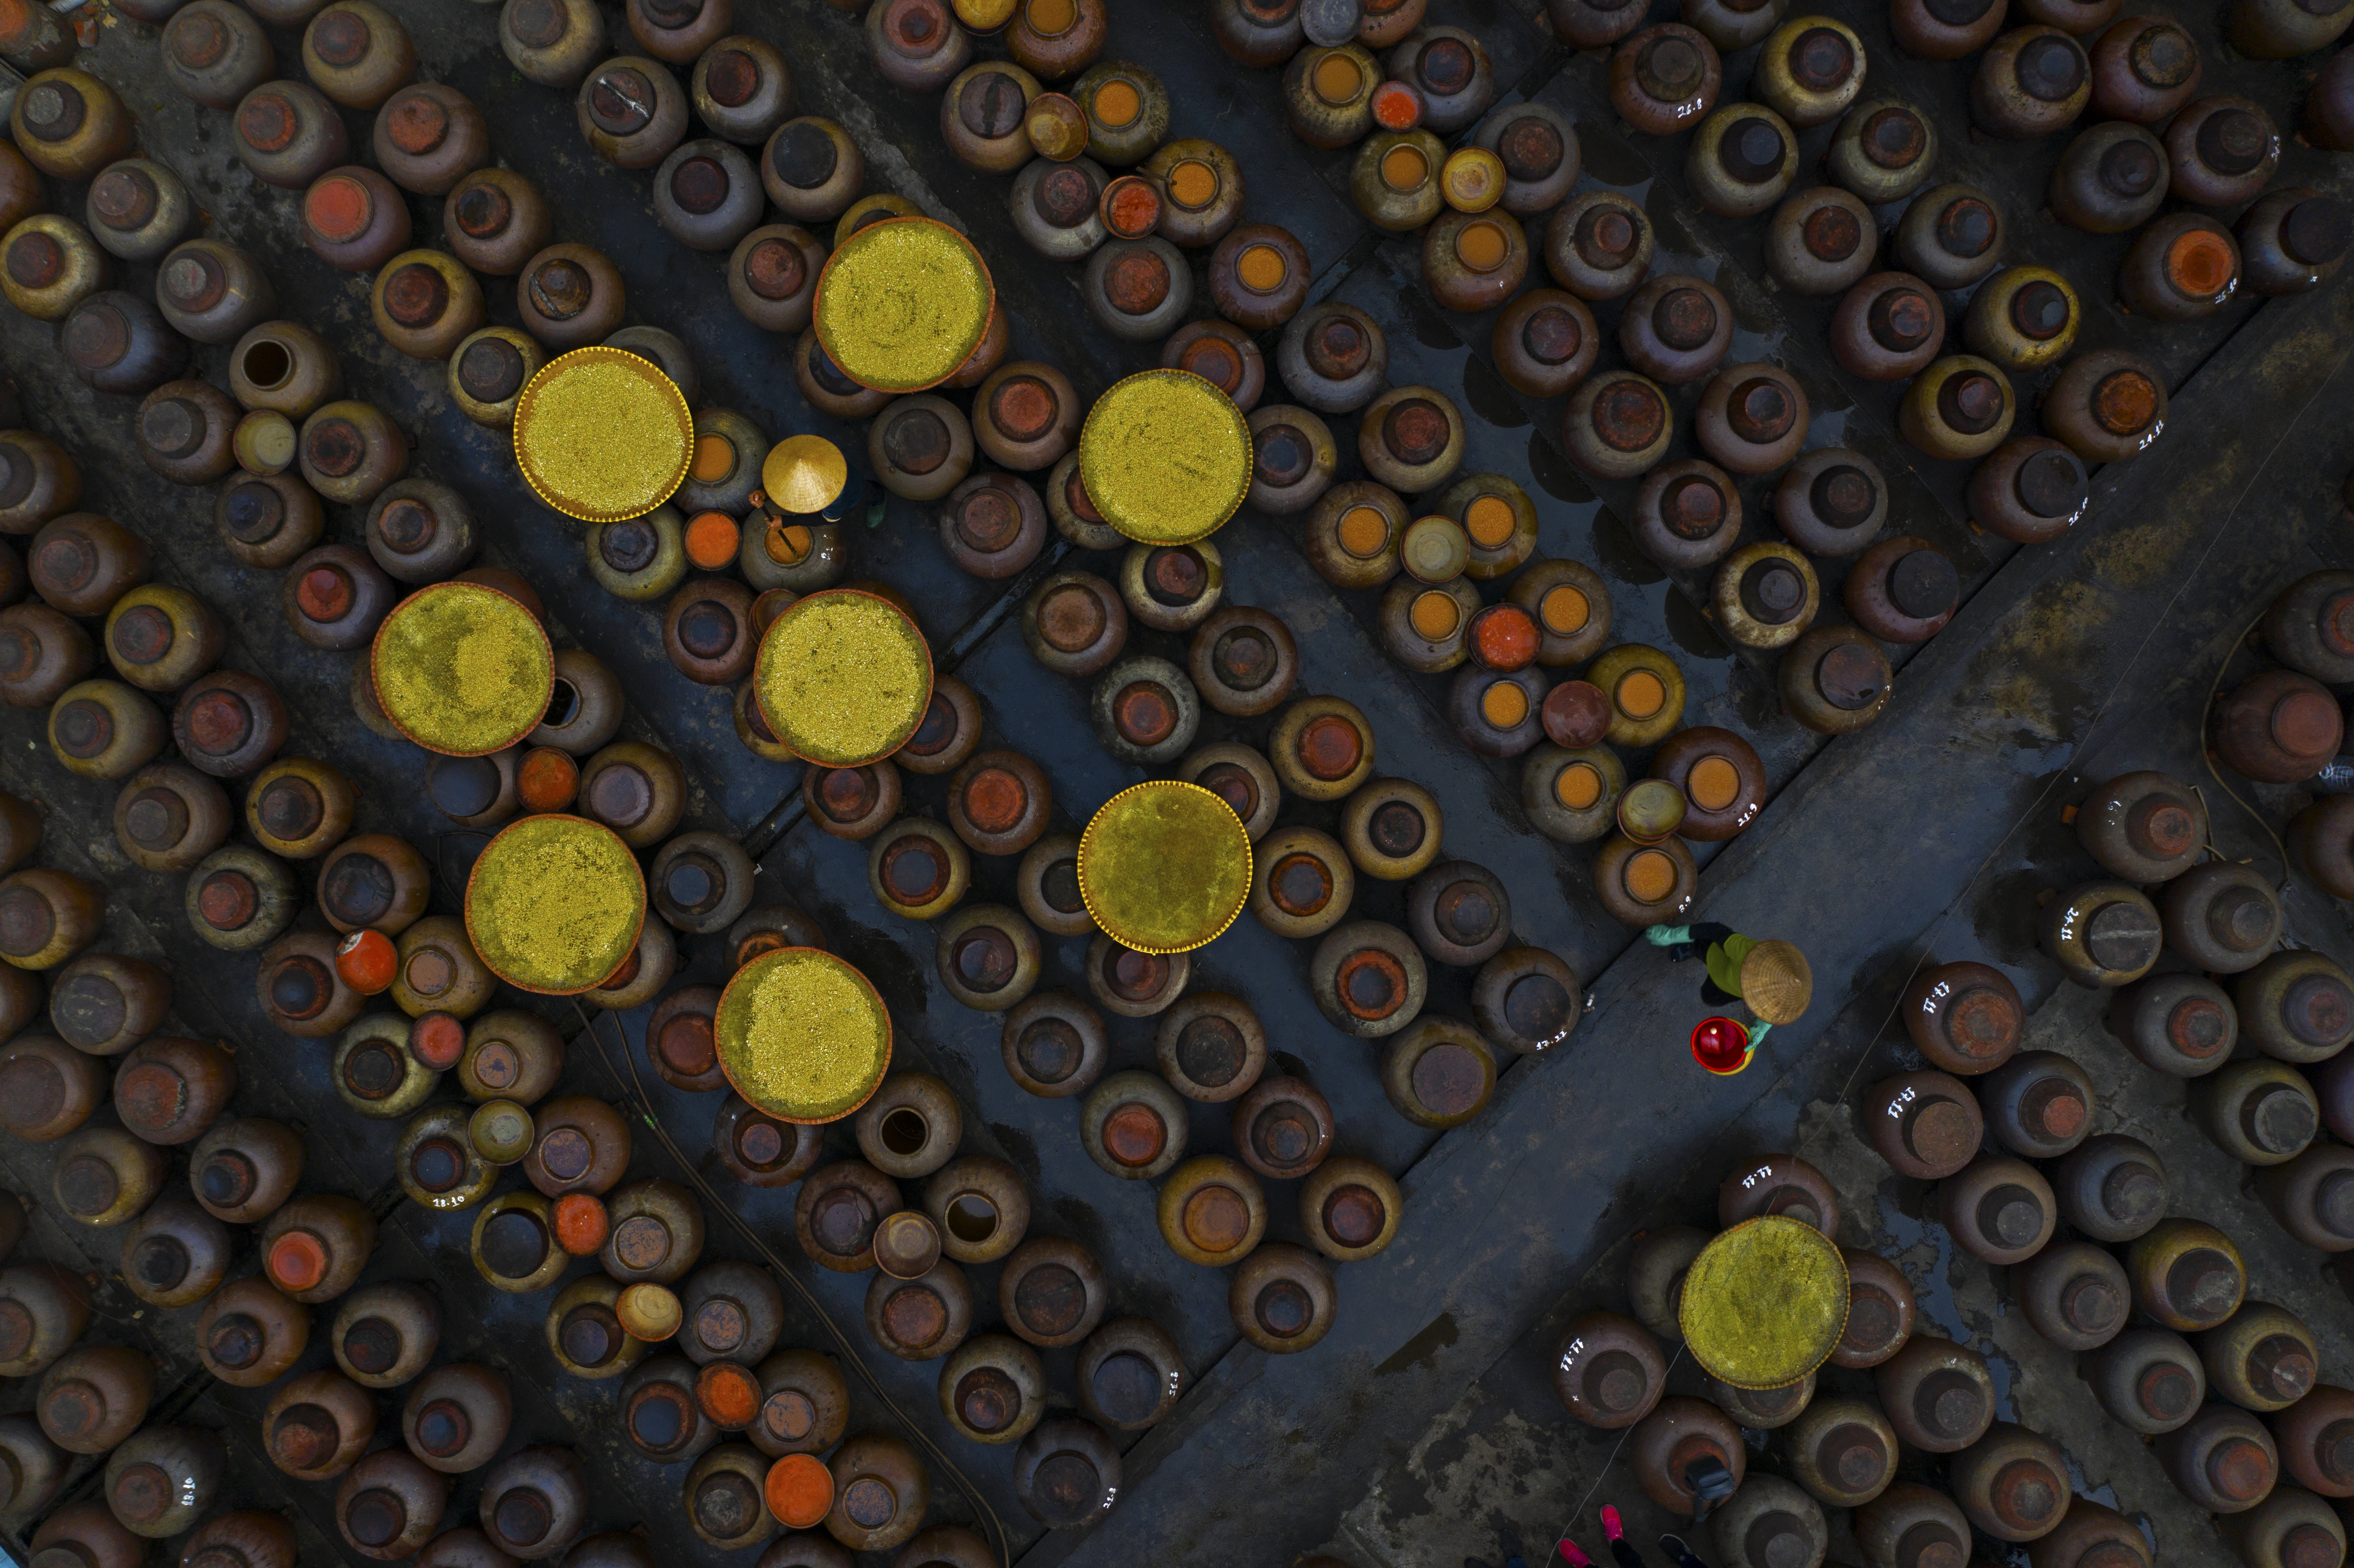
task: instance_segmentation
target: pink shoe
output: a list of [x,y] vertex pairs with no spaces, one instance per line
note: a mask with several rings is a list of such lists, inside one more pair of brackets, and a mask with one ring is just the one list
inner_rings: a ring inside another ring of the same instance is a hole
[[1617,1510],[1613,1505],[1605,1505],[1601,1510],[1601,1517],[1606,1538],[1615,1542],[1624,1538],[1625,1531],[1622,1520]]
[[1557,1551],[1569,1568],[1593,1568],[1591,1561],[1573,1541],[1564,1536],[1558,1543]]

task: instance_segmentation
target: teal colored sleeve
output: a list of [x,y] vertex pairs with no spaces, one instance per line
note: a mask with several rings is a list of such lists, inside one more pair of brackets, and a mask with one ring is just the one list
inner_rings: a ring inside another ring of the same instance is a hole
[[1691,940],[1691,926],[1671,927],[1653,924],[1645,930],[1646,940],[1655,946],[1664,948],[1684,944]]
[[1753,1024],[1748,1030],[1749,1039],[1748,1050],[1753,1054],[1773,1026],[1770,1022],[1760,1020]]

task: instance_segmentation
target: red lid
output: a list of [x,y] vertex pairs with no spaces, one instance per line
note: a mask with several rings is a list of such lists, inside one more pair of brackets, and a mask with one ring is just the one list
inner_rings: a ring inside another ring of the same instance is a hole
[[465,1025],[453,1015],[444,1012],[432,1012],[418,1016],[411,1024],[408,1045],[411,1055],[422,1065],[434,1071],[445,1071],[455,1066],[462,1055],[465,1043]]
[[1384,82],[1374,90],[1371,99],[1371,110],[1373,120],[1384,129],[1394,132],[1409,131],[1419,125],[1424,118],[1426,105],[1421,91],[1406,81],[1394,79]]
[[574,1192],[558,1196],[552,1207],[553,1226],[558,1245],[567,1253],[575,1256],[591,1255],[602,1249],[610,1231],[610,1218],[601,1199],[588,1192]]
[[271,1281],[285,1292],[298,1293],[315,1288],[323,1279],[328,1263],[328,1253],[322,1240],[311,1232],[297,1229],[286,1232],[270,1244],[265,1265]]
[[394,942],[383,933],[365,927],[347,935],[336,948],[335,969],[345,985],[363,995],[376,995],[390,987],[397,971],[397,950]]

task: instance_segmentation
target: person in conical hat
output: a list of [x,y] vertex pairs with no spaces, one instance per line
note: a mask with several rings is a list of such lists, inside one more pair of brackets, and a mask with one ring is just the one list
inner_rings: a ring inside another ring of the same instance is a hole
[[1794,944],[1780,938],[1756,939],[1718,923],[1705,922],[1685,927],[1652,926],[1645,933],[1648,942],[1666,949],[1671,961],[1682,960],[1700,949],[1708,976],[1702,988],[1702,1001],[1713,1008],[1744,1001],[1758,1022],[1747,1031],[1751,1052],[1774,1025],[1796,1022],[1811,1002],[1811,971],[1803,952]]

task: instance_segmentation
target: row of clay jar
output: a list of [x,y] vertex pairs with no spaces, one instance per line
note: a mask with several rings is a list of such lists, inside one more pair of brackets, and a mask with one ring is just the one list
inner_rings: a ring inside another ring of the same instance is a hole
[[[941,743],[918,731],[927,773],[962,758],[950,780],[947,828],[924,817],[900,817],[897,768],[890,761],[854,769],[813,770],[804,796],[820,824],[841,836],[873,839],[869,877],[879,902],[906,919],[944,919],[935,948],[944,987],[967,1006],[1008,1012],[1003,1040],[1007,1071],[1029,1092],[1059,1098],[1095,1089],[1083,1112],[1083,1141],[1092,1158],[1118,1176],[1150,1179],[1172,1170],[1185,1152],[1183,1097],[1215,1103],[1235,1099],[1246,1140],[1264,1129],[1271,1152],[1250,1162],[1269,1176],[1306,1175],[1330,1152],[1331,1110],[1311,1086],[1286,1078],[1262,1082],[1267,1045],[1256,1015],[1239,998],[1188,991],[1189,959],[1135,952],[1097,933],[1076,892],[1075,833],[1045,834],[1052,791],[1036,766],[1014,752],[979,752],[979,706],[960,683],[941,683]],[[1533,949],[1502,950],[1509,937],[1509,899],[1493,875],[1464,863],[1436,864],[1442,832],[1437,801],[1405,781],[1352,781],[1366,799],[1358,832],[1369,874],[1416,881],[1410,900],[1417,936],[1370,921],[1331,932],[1319,1000],[1337,1023],[1355,1033],[1387,1034],[1415,1022],[1425,983],[1424,948],[1449,961],[1485,964],[1475,1006],[1509,1030],[1508,1013],[1538,1037],[1517,1047],[1535,1050],[1566,1035],[1578,1012],[1578,983],[1558,961]],[[1232,745],[1206,750],[1193,776],[1229,798],[1262,839],[1257,906],[1295,935],[1325,934],[1344,916],[1357,870],[1337,841],[1305,829],[1280,835],[1288,853],[1269,858],[1266,836],[1282,787],[1262,757]],[[1496,1065],[1486,1042],[1455,1023],[1410,1034],[1385,1081],[1403,1112],[1433,1127],[1467,1120],[1491,1090]],[[1041,933],[1095,936],[1084,969],[1097,1005],[1127,1017],[1163,1016],[1162,1074],[1119,1074],[1099,1086],[1108,1039],[1097,1007],[1059,990],[1034,993],[1043,966]],[[958,904],[970,885],[973,853],[1023,855],[1016,873],[1020,906]],[[1349,1241],[1317,1245],[1334,1255],[1370,1255],[1395,1229],[1395,1202],[1373,1202]],[[1419,1093],[1414,1065],[1433,1051],[1466,1070],[1448,1077],[1426,1064]],[[1129,1135],[1117,1150],[1102,1140],[1115,1123]],[[1379,828],[1396,842],[1378,848],[1374,818],[1386,810]],[[1239,1235],[1212,1250],[1238,1257]]]
[[[944,3],[925,0],[874,11],[869,37],[889,73],[902,64],[917,73],[902,85],[944,86],[943,131],[957,155],[979,168],[1008,171],[1031,159],[1033,135],[1050,137],[1059,161],[1042,159],[1016,182],[1011,200],[1017,228],[1044,255],[1077,260],[1098,249],[1082,291],[1105,327],[1126,338],[1161,338],[1189,312],[1193,274],[1172,244],[1214,245],[1211,293],[1232,324],[1200,323],[1169,346],[1169,358],[1239,393],[1255,350],[1246,332],[1278,326],[1301,304],[1309,281],[1306,253],[1289,233],[1268,224],[1235,228],[1244,196],[1241,172],[1231,156],[1210,142],[1179,141],[1156,149],[1168,97],[1150,70],[1112,63],[1089,71],[1073,90],[1127,116],[1091,157],[1086,113],[1070,96],[1042,93],[1037,79],[1017,63],[970,65],[969,41]],[[561,22],[562,49],[526,47],[503,17],[502,41],[527,76],[578,90],[582,129],[594,148],[623,167],[654,167],[656,214],[682,241],[704,249],[733,247],[726,273],[731,298],[750,321],[771,330],[802,330],[823,251],[811,233],[791,224],[750,228],[761,214],[760,191],[798,223],[836,220],[836,245],[864,222],[918,210],[903,198],[882,195],[856,201],[864,159],[839,124],[810,117],[772,125],[709,103],[712,79],[776,81],[782,90],[732,86],[781,111],[791,96],[783,61],[769,47],[748,37],[718,39],[696,63],[694,90],[684,95],[657,61],[626,57],[588,69],[602,34],[592,7],[573,5]],[[873,412],[883,399],[845,380],[806,336],[795,354],[797,376],[816,406],[848,418]],[[1054,428],[1054,408],[1032,387],[1014,387],[1004,413],[1024,444]],[[974,387],[1004,352],[1002,322],[952,386]],[[721,139],[681,143],[687,100]],[[935,443],[907,454],[928,473],[942,462]],[[1073,21],[1072,36],[1102,37],[1101,14]],[[737,146],[768,136],[758,174]],[[1144,173],[1112,180],[1103,164],[1144,163]]]
[[[188,1306],[214,1293],[232,1246],[222,1222],[264,1219],[265,1278],[237,1281],[212,1297],[197,1333],[207,1371],[243,1386],[270,1383],[300,1356],[308,1335],[305,1305],[342,1292],[373,1247],[374,1221],[366,1210],[341,1199],[288,1199],[302,1170],[302,1142],[279,1124],[249,1119],[219,1124],[197,1142],[190,1161],[196,1204],[170,1200],[147,1205],[162,1175],[159,1160],[134,1169],[113,1146],[67,1155],[58,1181],[62,1201],[88,1223],[109,1224],[138,1213],[124,1244],[126,1277],[134,1293],[160,1307]],[[609,1230],[597,1193],[610,1186],[628,1160],[628,1128],[616,1112],[596,1101],[557,1101],[545,1107],[526,1170],[543,1194],[599,1210],[594,1216],[550,1212],[544,1197],[513,1196],[493,1204],[476,1226],[473,1248],[481,1272],[504,1289],[538,1288],[549,1270],[523,1263],[526,1249],[565,1257],[546,1242],[549,1229],[576,1252],[582,1230]],[[408,1381],[430,1356],[439,1324],[431,1301],[409,1286],[374,1287],[346,1299],[336,1328],[337,1357],[352,1378],[380,1387]],[[327,1372],[289,1385],[273,1403],[272,1457],[292,1474],[338,1474],[364,1446],[374,1412],[342,1376]],[[676,1277],[699,1251],[700,1224],[684,1194],[663,1182],[645,1182],[615,1194],[613,1263],[627,1277],[655,1252],[664,1256],[647,1277]],[[461,1078],[478,1100],[518,1066],[535,1081],[510,1086],[524,1102],[536,1097],[560,1061],[561,1043],[529,1015],[490,1015],[472,1033]],[[597,1324],[633,1321],[631,1289],[665,1295],[660,1285],[619,1286],[609,1275],[605,1289],[586,1281],[550,1314],[550,1345],[581,1351],[588,1377],[621,1372],[645,1346],[614,1330],[589,1348]],[[467,1201],[460,1177],[479,1160],[459,1153],[468,1118],[429,1110],[406,1130],[399,1153],[401,1181],[415,1200],[439,1208]],[[708,1268],[684,1287],[710,1356],[721,1352],[774,1285],[739,1265]],[[75,1301],[45,1302],[36,1297],[27,1308],[35,1331],[22,1372],[55,1356],[79,1330]],[[395,1027],[360,1030],[338,1054],[337,1077],[371,1088],[385,1075],[362,1064],[407,1033]],[[472,1442],[446,1418],[435,1431],[460,1440],[433,1467],[471,1469],[499,1446],[479,1411]],[[122,1199],[109,1213],[80,1214],[77,1197],[113,1175]],[[336,1423],[317,1418],[358,1402],[339,1442],[302,1444]],[[106,1446],[121,1423],[136,1424],[138,1399],[127,1393],[111,1401]],[[666,1323],[635,1325],[649,1341],[678,1330],[682,1313],[673,1298]],[[346,1097],[365,1115],[399,1114],[350,1094]],[[52,1436],[70,1448],[83,1435],[62,1427]],[[686,1243],[673,1252],[669,1237],[683,1224]],[[51,1378],[80,1377],[78,1361]],[[403,1555],[414,1542],[373,1555]]]
[[[2349,1485],[2322,1431],[2354,1396],[2313,1383],[2317,1368],[2311,1335],[2289,1314],[2257,1303],[2241,1308],[2237,1255],[2218,1234],[2193,1222],[2168,1221],[2127,1255],[2126,1271],[2099,1250],[2073,1242],[2041,1259],[2018,1287],[2030,1321],[2064,1348],[2087,1349],[2071,1309],[2107,1304],[2113,1338],[2085,1365],[2104,1407],[2139,1432],[2178,1434],[2164,1449],[2169,1469],[2200,1504],[2222,1513],[2253,1509],[2269,1495],[2279,1469],[2335,1497]],[[1875,1368],[1881,1401],[1814,1397],[1813,1380],[1766,1395],[1712,1385],[1712,1394],[1743,1428],[1778,1429],[1792,1474],[1822,1504],[1865,1506],[1892,1480],[1898,1440],[1932,1453],[1974,1452],[1988,1444],[2006,1451],[1992,1466],[1964,1460],[1956,1489],[1974,1523],[2008,1540],[2031,1539],[2055,1528],[2068,1490],[2064,1474],[2050,1498],[1983,1483],[1986,1476],[2044,1440],[1992,1425],[1994,1391],[1982,1357],[1952,1342],[1911,1333],[1914,1308],[1909,1286],[1883,1259],[1849,1250],[1852,1308],[1835,1365]],[[1657,1341],[1634,1322],[1605,1313],[1579,1319],[1564,1340],[1556,1385],[1571,1412],[1597,1425],[1674,1425],[1691,1412],[1657,1413],[1665,1361]],[[1720,1200],[1734,1220],[1767,1211],[1811,1220],[1836,1215],[1836,1197],[1812,1168],[1790,1156],[1772,1156],[1726,1181]],[[1681,1273],[1708,1239],[1706,1233],[1674,1226],[1639,1243],[1628,1273],[1635,1311],[1655,1332],[1672,1338]],[[2274,1535],[2314,1511],[2306,1494],[2291,1487],[2244,1527],[2256,1535],[2290,1515]],[[2128,1292],[2144,1313],[2168,1327],[2115,1333]],[[1680,1478],[1653,1473],[1644,1482],[1662,1506],[1678,1506]],[[1649,1448],[1659,1471],[1678,1433],[1646,1446],[1638,1429],[1638,1473]],[[2247,1412],[2274,1414],[2278,1447]],[[2209,1384],[2242,1408],[2199,1404]],[[2172,1330],[2200,1333],[2197,1351]],[[2098,1264],[2068,1255],[2079,1247]]]
[[[2016,995],[1998,971],[1978,964],[1944,964],[1915,979],[1903,1004],[1914,1042],[1939,1069],[1902,1074],[1868,1090],[1858,1110],[1866,1137],[1901,1175],[1939,1182],[1939,1215],[1959,1247],[1990,1263],[2012,1266],[2009,1285],[2030,1325],[2056,1347],[2082,1352],[2104,1408],[2141,1433],[2188,1429],[2207,1385],[2250,1411],[2280,1412],[2301,1401],[2354,1398],[2317,1385],[2318,1357],[2312,1334],[2289,1312],[2245,1298],[2245,1266],[2223,1234],[2194,1221],[2164,1218],[2171,1190],[2159,1157],[2140,1140],[2116,1133],[2090,1138],[2093,1087],[2081,1067],[2055,1052],[2014,1054],[2021,1016]],[[2256,1186],[2268,1209],[2298,1239],[2340,1251],[2354,1241],[2354,1212],[2336,1189],[2354,1190],[2354,1153],[2332,1145],[2304,1151],[2319,1117],[2313,1095],[2292,1067],[2264,1055],[2224,1065],[2237,1025],[2234,1006],[2210,980],[2181,975],[2127,989],[2110,1013],[2109,1025],[2147,1063],[2182,1075],[2214,1073],[2194,1096],[2203,1125],[2229,1151],[2269,1164]],[[2269,1480],[2229,1458],[2230,1440],[2217,1440],[2226,1457],[2169,1467],[2194,1501],[2226,1513],[2255,1506]],[[2249,1002],[2276,1006],[2292,980],[2254,977]],[[2345,985],[2343,975],[2304,975],[2306,989]],[[2203,1375],[2189,1345],[2169,1330],[2199,1333]],[[2162,1328],[2126,1328],[2129,1306]],[[2075,1238],[2053,1242],[2058,1220],[2065,1218]],[[2058,1160],[2049,1180],[2027,1160]],[[1979,1150],[1988,1129],[2008,1153]],[[2094,1243],[2126,1244],[2124,1261]],[[1975,1097],[1954,1073],[1974,1074]]]
[[[131,1223],[123,1254],[131,1288],[157,1306],[182,1307],[210,1297],[197,1333],[207,1371],[240,1385],[264,1384],[283,1373],[307,1340],[307,1305],[343,1294],[374,1246],[375,1219],[361,1206],[338,1198],[288,1198],[302,1164],[300,1140],[276,1123],[249,1120],[220,1123],[196,1145],[191,1178],[197,1202],[152,1202],[163,1175],[160,1158],[138,1161],[134,1141],[120,1137],[60,1159],[59,1200],[87,1224]],[[473,1252],[483,1276],[505,1290],[543,1288],[562,1268],[588,1229],[601,1232],[608,1276],[569,1289],[549,1316],[550,1344],[589,1358],[582,1375],[613,1375],[681,1325],[679,1299],[632,1301],[632,1292],[661,1298],[700,1252],[701,1223],[690,1198],[663,1181],[642,1181],[615,1193],[610,1219],[593,1194],[611,1185],[627,1161],[627,1124],[598,1101],[560,1101],[545,1107],[526,1168],[543,1195],[511,1194],[490,1204],[474,1227]],[[321,1372],[281,1389],[265,1423],[274,1461],[299,1478],[334,1478],[365,1448],[375,1410],[348,1377]],[[430,1299],[398,1285],[359,1292],[338,1319],[338,1358],[379,1387],[408,1381],[430,1356],[436,1328]],[[463,1177],[482,1160],[462,1151],[467,1116],[428,1109],[405,1130],[398,1158],[409,1196],[437,1208],[471,1201]],[[708,1357],[724,1351],[775,1287],[743,1266],[716,1265],[684,1286]],[[419,1397],[429,1426],[410,1446],[455,1439],[424,1458],[434,1469],[475,1468],[500,1445],[487,1413],[443,1412]],[[102,1449],[138,1420],[143,1399],[126,1386],[91,1410],[88,1370],[69,1356],[67,1401],[88,1429],[61,1421],[52,1437],[70,1447],[103,1429]],[[58,1354],[79,1332],[78,1297],[45,1300],[30,1281],[26,1372]],[[264,1277],[218,1287],[232,1247],[222,1220],[263,1218]],[[497,1013],[482,1022],[508,1039],[470,1040],[463,1081],[475,1097],[514,1063],[515,1028],[496,1029]],[[338,1053],[336,1076],[371,1087],[383,1075],[362,1063],[408,1032],[358,1029]],[[685,1499],[699,1530],[726,1499],[698,1470]],[[417,1542],[376,1542],[365,1513],[345,1522],[371,1555],[403,1556]],[[539,1081],[553,1077],[561,1045],[541,1042],[523,1068]],[[105,1185],[117,1198],[107,1213],[87,1213],[84,1198]],[[387,1115],[386,1105],[346,1097],[366,1114]],[[512,1091],[528,1101],[539,1086],[516,1083]],[[414,1104],[416,1074],[396,1101]],[[559,1212],[583,1202],[596,1214]]]
[[[2341,1143],[2317,1138],[2325,1128],[2342,1140],[2354,1126],[2340,1106],[2346,1093],[2338,1060],[2354,1029],[2354,981],[2323,955],[2301,950],[2277,953],[2234,976],[2230,991],[2205,973],[2157,974],[2117,988],[2104,1020],[2109,1032],[2147,1067],[2197,1081],[2190,1108],[2211,1137],[2226,1151],[2259,1169],[2256,1191],[2282,1225],[2304,1244],[2336,1253],[2354,1245],[2354,1216],[2340,1172],[2354,1171],[2354,1158]],[[2090,1080],[2067,1059],[2047,1051],[2014,1055],[2024,1024],[2023,1005],[2006,976],[1988,965],[1958,960],[1927,968],[1908,985],[1900,1011],[1930,1070],[1891,1080],[1873,1092],[1870,1137],[1897,1168],[1925,1180],[1970,1162],[1985,1124],[2015,1154],[2156,1171],[2152,1186],[2119,1174],[2138,1194],[2128,1214],[2111,1214],[2103,1240],[2129,1240],[2132,1224],[2163,1213],[2166,1188],[2156,1158],[2131,1140],[2110,1136],[2084,1140],[2090,1128]],[[2094,1234],[2063,1189],[2060,1211],[2080,1233]],[[1975,1106],[1956,1079],[1982,1075],[1985,1088]],[[2171,781],[2143,773],[2126,776],[2107,788],[2137,789],[2136,780]],[[2234,1053],[2243,1033],[2254,1054]]]
[[[889,1353],[918,1362],[950,1357],[942,1375],[942,1404],[961,1434],[984,1444],[1021,1440],[1041,1416],[1045,1393],[1034,1346],[1087,1345],[1081,1353],[1082,1404],[1107,1425],[1138,1430],[1163,1415],[1186,1378],[1172,1340],[1146,1320],[1131,1319],[1100,1326],[1106,1298],[1102,1271],[1086,1249],[1062,1237],[1028,1234],[1030,1202],[1017,1172],[989,1156],[957,1156],[964,1118],[952,1090],[931,1075],[908,1071],[891,1075],[852,1123],[864,1159],[823,1165],[821,1129],[774,1122],[728,1094],[712,1135],[722,1162],[742,1181],[766,1187],[800,1182],[794,1229],[804,1252],[821,1266],[844,1272],[875,1271],[864,1313],[871,1337]],[[725,1089],[711,1040],[718,989],[695,986],[663,998],[648,1022],[644,1049],[658,1076],[689,1093]],[[1255,1323],[1248,1308],[1261,1294],[1286,1305],[1302,1294],[1293,1277],[1309,1279],[1319,1311],[1314,1338],[1330,1323],[1330,1275],[1300,1248],[1276,1247],[1233,1291],[1239,1321]],[[996,1333],[970,1340],[973,1297],[962,1267],[1003,1260],[998,1301],[1018,1340]],[[923,1203],[907,1207],[895,1182],[925,1180]],[[1281,1334],[1305,1334],[1310,1321],[1277,1316]],[[798,946],[822,939],[822,933],[800,929],[778,934]],[[740,958],[762,946],[757,933],[732,944]],[[625,1291],[619,1306],[626,1327],[636,1306]]]

